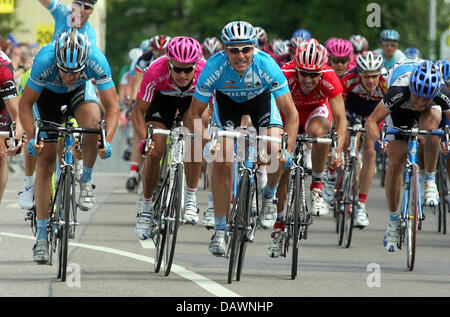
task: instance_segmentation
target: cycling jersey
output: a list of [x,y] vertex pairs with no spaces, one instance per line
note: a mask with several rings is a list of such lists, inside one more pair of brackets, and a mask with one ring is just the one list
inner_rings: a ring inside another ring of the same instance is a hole
[[[72,11],[67,8],[64,4],[57,0],[52,0],[51,4],[46,8],[50,11],[55,21],[55,26],[52,41],[54,41],[59,38],[59,36],[69,28],[70,28],[72,23],[71,16]],[[96,33],[89,21],[87,21],[84,26],[78,29],[79,32],[86,36],[89,42],[95,46],[97,43],[97,38]]]
[[242,78],[239,76],[229,63],[228,58],[224,51],[219,52],[209,58],[198,80],[197,87],[194,94],[195,98],[204,103],[208,103],[215,90],[222,92],[234,101],[238,103],[248,101],[262,93],[268,88],[275,99],[289,92],[289,88],[286,79],[273,58],[256,48],[254,50],[252,63],[246,71]]
[[393,56],[389,59],[387,59],[383,53],[383,50],[380,48],[375,50],[376,53],[380,54],[383,58],[384,63],[384,67],[388,70],[394,67],[396,63],[401,61],[408,58],[406,56],[401,50],[397,49],[394,53]]
[[374,90],[369,92],[363,87],[358,69],[355,67],[342,78],[341,83],[342,81],[343,90],[342,94],[345,101],[345,106],[348,118],[351,122],[354,114],[361,116],[365,118],[369,116],[383,98],[387,91],[387,82],[380,74],[379,84]]
[[145,71],[154,60],[152,51],[148,51],[150,52],[145,53],[140,57],[137,60],[134,66],[136,66],[130,71],[136,71],[141,73],[145,72]]
[[85,82],[93,78],[95,81],[99,90],[106,90],[114,87],[114,83],[111,77],[111,72],[110,67],[106,58],[99,48],[90,44],[89,55],[86,65],[79,78],[74,84],[69,86],[63,83],[56,64],[55,51],[55,42],[52,42],[41,48],[35,57],[33,66],[30,77],[27,83],[29,87],[38,92],[42,92],[45,88],[57,94],[62,94],[73,91],[80,86],[85,84]]
[[25,88],[27,82],[31,73],[31,68],[30,68],[22,75],[20,83],[18,89],[18,96],[21,97]]
[[9,58],[3,51],[0,51],[0,130],[4,131],[8,131],[11,120],[4,101],[12,98],[17,97],[17,93],[16,86],[14,80],[14,72],[13,67]]

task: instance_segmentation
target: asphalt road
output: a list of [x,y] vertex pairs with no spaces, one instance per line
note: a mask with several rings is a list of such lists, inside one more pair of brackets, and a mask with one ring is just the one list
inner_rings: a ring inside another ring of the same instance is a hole
[[[420,296],[431,297],[448,296],[450,289],[450,236],[437,233],[435,219],[430,210],[426,210],[427,218],[418,237],[416,265],[413,272],[407,271],[405,249],[390,254],[381,245],[387,221],[387,213],[384,191],[379,185],[379,180],[375,179],[367,204],[371,226],[363,230],[355,229],[352,246],[348,249],[338,246],[332,214],[315,219],[309,231],[308,240],[301,241],[300,252],[299,273],[295,280],[290,279],[290,258],[271,259],[266,254],[270,231],[257,230],[254,243],[248,245],[242,281],[227,285],[227,259],[211,256],[208,252],[208,246],[212,233],[200,225],[183,225],[180,229],[172,273],[167,277],[153,271],[154,248],[151,242],[140,243],[135,234],[137,194],[130,194],[125,189],[126,173],[97,173],[94,178],[97,188],[95,192],[97,202],[92,211],[79,213],[79,225],[76,236],[69,244],[69,271],[66,283],[56,279],[56,266],[39,265],[32,261],[32,249],[34,241],[28,222],[24,221],[25,211],[20,209],[17,203],[17,192],[22,187],[23,172],[11,173],[0,209],[0,296],[77,297],[106,297],[157,296],[170,298],[199,297],[289,297],[320,296],[339,297]],[[201,220],[206,206],[207,194],[202,188],[198,195],[201,211]]]

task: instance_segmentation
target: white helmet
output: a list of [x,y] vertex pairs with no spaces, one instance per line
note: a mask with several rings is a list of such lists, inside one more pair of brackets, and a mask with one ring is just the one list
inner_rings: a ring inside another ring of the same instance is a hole
[[143,52],[141,48],[134,48],[130,50],[128,54],[130,61],[133,61],[137,59],[141,56],[142,56]]
[[237,43],[249,43],[256,44],[257,38],[257,33],[254,27],[250,23],[243,21],[235,21],[227,24],[222,30],[221,38],[223,42],[227,45]]
[[274,53],[276,57],[284,55],[289,53],[289,46],[285,43],[287,42],[280,39],[275,39],[272,44]]
[[371,51],[366,51],[358,55],[357,62],[357,66],[359,71],[362,72],[381,72],[381,70],[383,66],[383,59],[381,55]]

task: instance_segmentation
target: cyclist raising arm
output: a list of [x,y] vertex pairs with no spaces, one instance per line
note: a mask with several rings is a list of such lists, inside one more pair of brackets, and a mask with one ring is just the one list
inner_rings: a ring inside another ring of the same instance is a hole
[[[235,21],[227,24],[222,31],[222,39],[226,46],[225,50],[214,55],[207,62],[197,84],[197,88],[188,113],[187,127],[194,132],[193,121],[200,118],[214,92],[215,94],[212,122],[222,128],[232,128],[240,126],[242,115],[250,115],[253,125],[256,129],[267,128],[267,135],[281,136],[283,127],[278,108],[286,114],[287,122],[285,128],[289,136],[288,149],[292,154],[298,123],[298,116],[294,106],[287,82],[276,62],[267,54],[255,48],[257,36],[255,29],[251,24],[241,21]],[[226,161],[227,154],[227,150],[232,151],[233,147],[229,147],[229,142],[225,141],[224,146],[223,157],[214,162],[212,178],[212,190],[214,203],[215,221],[215,233],[209,247],[209,251],[214,255],[223,256],[226,251],[226,218],[230,203],[230,179],[232,163]],[[276,202],[274,198],[282,168],[280,163],[276,171],[268,174],[268,181],[264,191],[262,211],[260,218],[261,225],[266,228],[272,227],[276,219]]]
[[60,110],[62,105],[68,105],[68,114],[74,116],[80,126],[87,128],[98,128],[101,117],[99,104],[94,87],[90,79],[94,78],[98,87],[101,101],[105,110],[106,130],[106,148],[97,150],[98,135],[85,135],[83,142],[83,171],[80,183],[81,190],[78,203],[80,210],[89,211],[95,203],[92,180],[92,172],[97,153],[103,158],[110,158],[112,150],[110,143],[114,135],[118,123],[119,109],[115,87],[111,77],[110,67],[103,53],[95,46],[88,44],[86,38],[75,29],[62,33],[58,41],[49,43],[40,50],[36,56],[31,74],[19,104],[19,114],[26,133],[29,137],[28,150],[37,156],[37,168],[35,184],[35,196],[38,226],[37,235],[37,241],[33,252],[35,262],[45,262],[48,258],[47,226],[51,179],[56,163],[56,147],[58,134],[48,133],[38,145],[34,143],[34,124],[32,108],[36,101],[39,112],[39,117],[43,120],[63,123],[64,118]]
[[[387,125],[396,127],[405,126],[411,129],[418,121],[419,129],[437,129],[441,120],[441,108],[449,118],[450,114],[450,91],[442,84],[438,67],[430,61],[425,61],[405,63],[393,69],[393,74],[391,85],[386,94],[366,121],[366,127],[370,142],[374,143],[377,151],[386,151],[380,148],[381,142],[378,124],[386,118]],[[398,209],[402,182],[402,173],[407,151],[404,137],[396,135],[388,139],[387,150],[389,161],[386,177],[385,189],[389,212],[389,221],[383,242],[385,248],[392,253],[397,249],[398,227],[400,223],[400,213]],[[435,205],[440,203],[435,181],[435,173],[439,149],[439,138],[435,136],[427,136],[424,148],[425,180],[425,192],[423,201],[424,205]]]

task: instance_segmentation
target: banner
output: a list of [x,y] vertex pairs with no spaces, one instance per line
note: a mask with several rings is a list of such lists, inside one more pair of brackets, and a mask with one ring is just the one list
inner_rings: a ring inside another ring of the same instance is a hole
[[36,42],[38,42],[40,46],[42,46],[50,42],[51,42],[53,34],[54,29],[54,25],[53,25],[40,24],[36,26]]
[[14,12],[14,0],[0,0],[0,14],[10,14]]

